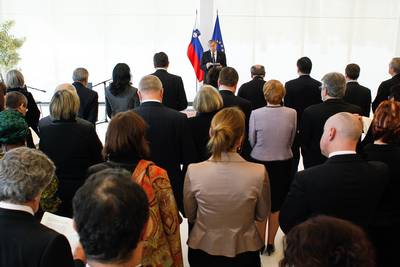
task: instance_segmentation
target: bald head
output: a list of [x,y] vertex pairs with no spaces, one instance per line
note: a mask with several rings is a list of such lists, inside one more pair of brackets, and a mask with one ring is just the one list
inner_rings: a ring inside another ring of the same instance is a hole
[[321,152],[326,156],[333,152],[341,150],[350,150],[355,151],[356,146],[362,133],[363,126],[360,117],[356,115],[350,113],[344,112],[340,112],[330,117],[326,122],[324,126],[324,132],[321,138],[320,142]]
[[67,83],[63,83],[63,84],[58,85],[55,90],[56,91],[65,90],[69,90],[76,91],[76,88],[71,84]]

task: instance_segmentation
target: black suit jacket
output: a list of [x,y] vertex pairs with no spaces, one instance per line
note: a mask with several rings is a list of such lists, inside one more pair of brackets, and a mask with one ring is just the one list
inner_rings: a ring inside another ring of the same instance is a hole
[[323,133],[323,128],[327,119],[333,115],[340,112],[345,112],[361,114],[362,112],[359,107],[348,103],[340,99],[329,99],[322,103],[310,106],[304,110],[300,125],[300,136],[304,167],[307,168],[324,163],[327,158],[321,154],[320,147],[320,140]]
[[183,82],[180,76],[174,75],[169,73],[165,70],[159,69],[151,75],[157,76],[161,80],[163,87],[164,91],[162,103],[167,107],[174,109],[178,111],[185,110],[188,104],[183,83]]
[[221,51],[217,51],[217,55],[216,62],[213,62],[213,61],[210,50],[207,50],[207,51],[203,53],[201,60],[201,68],[204,72],[204,76],[206,79],[209,68],[206,67],[207,63],[220,63],[222,67],[226,67],[227,65],[226,61],[226,57],[225,53]]
[[185,114],[169,108],[157,102],[146,102],[134,109],[146,122],[149,126],[146,133],[146,138],[149,142],[151,154],[150,159],[167,171],[179,209],[183,212],[183,184],[184,174],[181,169],[181,164],[185,165],[195,161],[196,157],[194,153],[195,150],[192,137],[187,124],[187,118]]
[[323,164],[297,173],[291,187],[286,199],[280,211],[280,226],[283,232],[287,233],[295,226],[313,216],[321,214],[340,218],[348,220],[361,226],[367,228],[371,223],[376,211],[384,189],[388,181],[388,169],[386,165],[380,162],[368,162],[362,159],[359,155],[354,154],[352,155],[340,155],[331,157]]
[[253,111],[255,109],[257,109],[263,107],[267,105],[267,103],[265,99],[263,91],[263,87],[265,83],[265,81],[262,77],[256,76],[250,81],[246,83],[242,84],[238,91],[238,96],[239,96],[251,102]]
[[86,172],[89,167],[102,161],[102,144],[98,137],[93,124],[80,118],[75,121],[59,121],[53,120],[49,116],[40,120],[39,124],[40,138],[39,147],[54,163],[56,167],[56,174],[59,180],[59,186],[57,194],[63,202],[60,206],[58,213],[64,216],[72,217],[72,210],[71,201],[77,189],[84,183],[86,176]]
[[378,226],[389,226],[398,225],[400,222],[400,196],[399,192],[400,184],[400,146],[393,144],[381,145],[373,144],[369,144],[364,147],[363,151],[367,160],[379,161],[383,162],[387,164],[389,168],[390,179],[385,190],[381,201],[379,207],[375,220],[374,224]]
[[302,75],[297,78],[289,81],[285,83],[286,94],[284,98],[284,105],[291,108],[295,109],[297,113],[297,125],[300,125],[300,121],[304,110],[308,107],[315,104],[322,103],[321,97],[321,93],[319,88],[322,84],[320,82],[314,79],[309,75]]
[[244,112],[245,116],[245,128],[246,128],[244,141],[241,154],[246,160],[250,160],[251,147],[248,138],[249,121],[251,112],[252,110],[251,102],[245,99],[235,95],[234,93],[228,90],[221,90],[219,91],[222,97],[223,101],[224,107],[234,107],[234,106],[238,107]]
[[189,127],[191,131],[193,138],[194,144],[196,149],[196,153],[197,157],[195,162],[201,162],[207,160],[211,156],[207,148],[207,144],[209,140],[209,131],[211,123],[213,116],[218,112],[211,112],[207,113],[200,113],[195,116],[188,119]]
[[374,113],[376,109],[382,101],[387,100],[391,93],[391,87],[395,85],[400,84],[400,74],[398,74],[392,77],[392,78],[382,82],[378,88],[376,97],[372,103],[372,110]]
[[94,91],[85,87],[84,85],[79,82],[74,82],[73,84],[77,91],[78,95],[80,99],[80,106],[78,115],[79,117],[88,121],[94,124],[97,122],[98,114],[98,96],[97,92]]
[[65,236],[50,229],[39,223],[35,217],[25,211],[9,210],[0,208],[0,266],[9,267],[61,267],[84,266],[84,263],[78,261],[74,264],[70,246]]
[[371,93],[370,89],[360,85],[358,82],[352,82],[347,82],[345,95],[343,99],[347,102],[358,106],[362,109],[362,116],[369,117],[370,112],[371,100]]

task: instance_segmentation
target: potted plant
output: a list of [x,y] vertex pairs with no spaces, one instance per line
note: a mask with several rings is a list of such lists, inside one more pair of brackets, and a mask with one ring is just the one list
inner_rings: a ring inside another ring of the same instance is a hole
[[11,20],[8,20],[0,24],[0,81],[3,81],[3,73],[15,67],[18,63],[20,59],[18,52],[18,49],[21,48],[26,38],[18,38],[11,34],[10,31],[13,26],[15,22]]

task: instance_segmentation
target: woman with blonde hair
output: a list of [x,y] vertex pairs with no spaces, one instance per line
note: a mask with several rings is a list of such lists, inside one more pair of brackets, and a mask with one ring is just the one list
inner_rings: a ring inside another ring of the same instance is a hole
[[268,175],[263,165],[247,162],[237,152],[241,147],[245,132],[245,114],[237,108],[225,108],[218,112],[212,120],[210,130],[210,138],[208,145],[212,156],[206,161],[189,165],[184,184],[184,202],[185,212],[189,222],[194,224],[188,238],[189,252],[189,262],[191,267],[204,266],[232,267],[239,266],[260,266],[259,249],[264,245],[258,230],[258,222],[263,222],[269,214],[270,199]]
[[188,123],[192,134],[194,143],[195,143],[197,159],[196,162],[200,162],[205,160],[209,158],[210,154],[207,148],[207,144],[209,139],[209,130],[211,123],[211,121],[214,116],[223,106],[223,102],[222,98],[217,89],[210,85],[204,85],[197,93],[193,103],[193,107],[196,112],[196,116],[188,119]]
[[286,107],[280,105],[285,95],[285,90],[283,84],[276,80],[271,80],[264,83],[263,91],[267,104],[266,106],[252,111],[249,124],[249,140],[252,148],[251,155],[255,162],[265,165],[270,178],[271,188],[271,214],[268,220],[268,236],[266,252],[269,256],[275,251],[274,242],[276,233],[279,227],[278,221],[280,208],[289,190],[291,179],[290,173],[293,155],[291,149],[296,132],[297,117],[296,110]]
[[77,117],[80,105],[79,98],[75,89],[71,84],[63,84],[58,86],[50,102],[50,115],[40,120],[39,125],[39,131],[40,137],[39,148],[53,161],[56,166],[56,174],[59,180],[59,189],[57,193],[62,202],[59,208],[58,214],[71,217],[72,215],[72,199],[76,191],[84,182],[88,167],[102,161],[102,154],[101,156],[102,145],[98,137],[93,124]]

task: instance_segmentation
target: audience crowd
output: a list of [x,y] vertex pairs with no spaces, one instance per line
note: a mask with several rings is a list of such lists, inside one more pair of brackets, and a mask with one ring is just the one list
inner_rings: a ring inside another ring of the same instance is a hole
[[[285,235],[283,244],[284,254],[279,264],[283,267],[352,267],[397,266],[397,242],[400,238],[400,198],[398,192],[400,179],[400,58],[393,58],[388,66],[391,79],[382,82],[372,102],[370,89],[359,84],[360,66],[353,63],[347,65],[343,74],[336,72],[327,73],[319,81],[311,77],[312,63],[308,57],[301,57],[296,64],[298,77],[283,84],[279,80],[266,79],[266,68],[260,64],[250,67],[251,80],[237,89],[239,75],[233,67],[226,66],[225,54],[216,51],[214,41],[210,41],[209,61],[223,60],[221,64],[201,62],[206,72],[205,83],[197,92],[193,105],[196,114],[189,118],[184,111],[188,105],[182,78],[168,72],[169,58],[163,51],[153,56],[155,72],[141,78],[137,88],[132,86],[130,67],[120,62],[113,68],[112,81],[105,90],[106,112],[110,119],[103,146],[96,132],[98,112],[98,94],[88,88],[89,72],[84,68],[74,69],[71,83],[57,85],[49,106],[50,115],[40,119],[40,112],[32,95],[27,89],[23,74],[17,70],[9,70],[0,86],[0,266],[26,267],[83,266],[102,267],[120,266],[184,267],[184,256],[181,247],[180,225],[186,217],[189,227],[187,244],[190,267],[232,267],[261,266],[260,255],[272,255],[275,251],[275,236],[280,226]],[[39,223],[45,211],[72,218],[79,237],[79,243],[73,252],[65,236]],[[32,131],[40,137],[39,143],[35,144]],[[298,167],[302,155],[304,169]],[[372,119],[370,126],[363,124]]]

